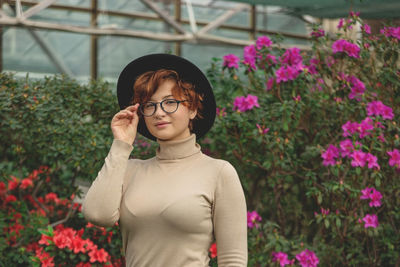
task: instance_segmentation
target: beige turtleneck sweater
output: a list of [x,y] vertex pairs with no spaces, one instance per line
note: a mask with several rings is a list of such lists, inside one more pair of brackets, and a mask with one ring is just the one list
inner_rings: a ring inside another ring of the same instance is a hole
[[83,203],[83,214],[88,221],[101,226],[113,226],[119,219],[127,267],[204,267],[209,265],[208,250],[215,237],[217,245],[218,267],[234,266],[247,267],[247,226],[246,205],[242,187],[235,169],[229,162],[212,158],[202,153],[196,141],[196,136],[193,134],[186,139],[175,141],[158,141],[159,145],[155,157],[147,160],[129,159],[133,146],[120,140],[114,139],[111,148],[103,166],[88,192]]

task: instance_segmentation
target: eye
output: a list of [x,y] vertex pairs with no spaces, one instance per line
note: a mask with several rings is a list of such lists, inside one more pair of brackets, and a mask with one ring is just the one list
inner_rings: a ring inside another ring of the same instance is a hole
[[144,104],[143,107],[145,109],[149,109],[153,108],[155,104],[150,102],[148,102]]
[[172,99],[168,99],[163,102],[167,105],[175,105],[177,102],[177,100]]

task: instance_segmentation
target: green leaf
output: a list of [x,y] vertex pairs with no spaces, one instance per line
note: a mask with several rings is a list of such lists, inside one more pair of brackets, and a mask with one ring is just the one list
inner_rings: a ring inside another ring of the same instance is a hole
[[329,228],[330,224],[329,220],[327,219],[325,219],[324,222],[325,227],[328,228]]

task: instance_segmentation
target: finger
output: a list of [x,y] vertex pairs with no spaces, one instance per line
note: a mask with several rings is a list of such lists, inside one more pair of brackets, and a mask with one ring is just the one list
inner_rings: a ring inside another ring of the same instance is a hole
[[136,111],[138,109],[139,105],[139,103],[135,103],[137,104],[129,106],[124,110]]

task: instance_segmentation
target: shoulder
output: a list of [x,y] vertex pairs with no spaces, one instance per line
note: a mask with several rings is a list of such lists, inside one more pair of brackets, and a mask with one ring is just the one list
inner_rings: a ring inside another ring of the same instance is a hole
[[219,159],[213,158],[207,155],[203,154],[204,162],[210,167],[212,166],[217,172],[217,177],[232,176],[232,175],[237,176],[237,173],[235,168],[230,162],[223,159]]

